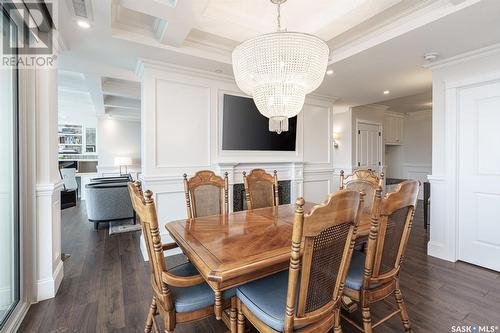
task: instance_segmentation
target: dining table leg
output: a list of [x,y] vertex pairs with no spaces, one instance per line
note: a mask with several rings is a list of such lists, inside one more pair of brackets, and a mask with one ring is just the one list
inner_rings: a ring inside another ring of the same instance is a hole
[[222,318],[222,291],[218,290],[216,290],[215,293],[215,301],[214,310],[215,316],[217,320],[221,320]]

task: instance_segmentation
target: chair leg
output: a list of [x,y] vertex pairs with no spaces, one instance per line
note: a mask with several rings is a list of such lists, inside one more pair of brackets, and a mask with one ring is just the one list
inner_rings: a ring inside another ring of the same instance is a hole
[[368,304],[364,305],[363,304],[362,311],[363,324],[364,332],[367,333],[371,333],[373,332],[372,325],[370,309]]
[[230,332],[233,333],[237,333],[237,299],[235,296],[231,298],[230,320]]
[[176,326],[176,322],[175,311],[169,311],[162,315],[164,320],[165,333],[173,333]]
[[152,329],[154,322],[154,317],[156,313],[157,310],[156,301],[155,297],[153,297],[148,313],[145,325],[144,333],[150,333]]
[[406,332],[410,332],[412,331],[410,323],[408,311],[405,303],[404,302],[403,297],[401,291],[398,285],[398,287],[395,291],[395,297],[397,305],[400,311],[400,314],[403,325]]
[[238,314],[237,319],[237,333],[244,333],[245,329],[245,317],[242,310],[242,305],[240,300],[238,298],[237,301]]
[[336,311],[335,317],[334,328],[333,332],[336,333],[342,333],[342,329],[340,323],[340,311],[341,311],[340,309]]

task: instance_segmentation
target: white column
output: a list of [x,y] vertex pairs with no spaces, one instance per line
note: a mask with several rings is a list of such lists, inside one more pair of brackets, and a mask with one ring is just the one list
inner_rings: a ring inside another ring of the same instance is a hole
[[60,192],[62,184],[58,169],[58,123],[57,66],[49,69],[45,68],[36,69],[35,105],[36,131],[36,203],[35,250],[36,255],[35,264],[35,286],[34,294],[37,301],[47,299],[55,296],[63,276],[63,264],[61,260],[61,227]]

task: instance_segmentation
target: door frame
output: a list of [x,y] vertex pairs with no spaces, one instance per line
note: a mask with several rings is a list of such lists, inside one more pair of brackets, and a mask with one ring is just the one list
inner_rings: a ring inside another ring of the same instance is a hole
[[[442,223],[430,223],[430,239],[428,245],[428,254],[435,257],[454,262],[460,259],[459,229],[460,223],[459,205],[460,201],[459,193],[460,185],[460,149],[459,145],[460,131],[460,108],[459,99],[461,90],[476,85],[482,85],[500,82],[500,71],[496,71],[474,76],[469,78],[444,82],[444,89],[443,114],[439,129],[444,131],[442,138],[446,141],[438,149],[443,155],[446,162],[440,170],[436,170],[433,163],[432,175],[428,176],[432,189],[434,198],[433,203],[435,208],[431,210],[431,221],[442,221]],[[437,119],[433,118],[433,135],[435,132]],[[433,151],[436,147],[433,141]]]
[[473,80],[467,84],[458,86],[454,88],[456,96],[457,105],[456,110],[456,140],[455,145],[456,151],[456,200],[455,204],[456,216],[455,245],[455,260],[463,260],[466,262],[463,255],[463,250],[461,244],[461,229],[463,216],[462,215],[462,199],[461,195],[463,195],[462,191],[467,191],[467,189],[463,187],[462,176],[465,176],[465,172],[462,169],[462,158],[464,155],[468,155],[468,152],[461,151],[460,146],[462,122],[462,118],[461,117],[464,111],[461,103],[457,103],[461,100],[462,90],[477,87],[482,87],[487,85],[500,83],[500,77],[492,80],[486,80],[478,83],[477,80]]
[[355,138],[355,145],[356,157],[355,164],[353,167],[353,171],[361,167],[358,166],[359,162],[359,154],[358,156],[359,150],[359,125],[362,124],[374,125],[378,126],[380,135],[379,136],[378,144],[379,146],[379,159],[380,163],[378,173],[384,170],[384,162],[383,158],[384,154],[383,149],[384,148],[383,141],[383,126],[381,122],[372,121],[363,119],[356,119]]

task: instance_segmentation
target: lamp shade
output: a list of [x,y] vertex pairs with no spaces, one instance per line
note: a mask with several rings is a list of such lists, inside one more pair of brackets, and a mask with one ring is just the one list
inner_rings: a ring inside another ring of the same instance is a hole
[[128,157],[115,157],[114,160],[115,166],[127,166],[132,165],[132,158]]

